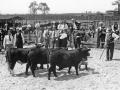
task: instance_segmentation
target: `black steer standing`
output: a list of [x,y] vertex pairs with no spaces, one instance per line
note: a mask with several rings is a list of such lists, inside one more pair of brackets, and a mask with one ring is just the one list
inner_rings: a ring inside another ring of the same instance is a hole
[[69,67],[68,73],[70,73],[70,70],[72,66],[74,66],[76,71],[76,75],[78,75],[78,66],[81,60],[82,62],[83,59],[87,59],[87,55],[88,57],[90,55],[88,51],[90,51],[90,49],[82,48],[74,50],[72,50],[68,51],[70,50],[63,50],[65,49],[58,50],[51,55],[50,60],[50,66],[48,74],[48,80],[50,80],[50,76],[52,71],[55,77],[57,77],[56,72],[56,66],[60,67],[59,68],[59,70],[63,69],[64,68]]

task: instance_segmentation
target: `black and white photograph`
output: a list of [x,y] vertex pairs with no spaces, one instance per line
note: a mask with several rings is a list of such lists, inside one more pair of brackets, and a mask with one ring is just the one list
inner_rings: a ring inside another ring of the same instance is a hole
[[0,0],[0,90],[120,90],[120,0]]

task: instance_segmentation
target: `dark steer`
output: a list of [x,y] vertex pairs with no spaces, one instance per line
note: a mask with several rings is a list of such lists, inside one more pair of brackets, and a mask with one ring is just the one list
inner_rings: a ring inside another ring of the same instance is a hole
[[[41,64],[41,67],[43,67],[43,64],[47,64],[47,69],[48,67],[49,59],[49,55],[50,57],[52,53],[58,50],[61,50],[58,48],[54,49],[40,48],[35,48],[31,50],[28,55],[29,59],[29,62],[28,63],[30,66],[33,77],[35,77],[35,71],[37,64]],[[28,70],[29,67],[26,68],[26,72],[27,74]]]
[[48,80],[50,80],[50,76],[52,71],[55,77],[57,77],[56,72],[56,66],[58,66],[60,70],[64,68],[69,67],[68,73],[70,73],[70,70],[72,66],[74,66],[76,71],[76,75],[78,75],[78,66],[81,60],[82,62],[83,59],[87,59],[88,58],[86,57],[90,55],[88,51],[90,51],[90,49],[83,48],[79,48],[81,49],[71,50],[70,51],[62,49],[55,52],[51,55],[50,60],[50,66],[48,76]]
[[[8,64],[8,69],[10,72],[10,74],[14,74],[12,73],[14,68],[17,61],[21,61],[23,63],[27,63],[26,66],[27,67],[29,67],[29,63],[27,62],[29,62],[28,57],[29,52],[33,49],[38,48],[40,48],[44,45],[36,45],[35,47],[29,48],[11,48],[7,50],[6,55],[6,60]],[[27,70],[26,71],[27,73]]]
[[[33,77],[35,77],[35,72],[34,72],[36,68],[37,64],[41,64],[43,67],[43,64],[47,64],[48,63],[48,59],[49,55],[48,57],[49,53],[48,49],[44,48],[34,48],[36,49],[32,49],[29,53],[28,56],[29,58],[29,62],[28,62],[30,66],[32,73]],[[28,66],[26,69],[26,74],[28,71]]]
[[[7,50],[6,55],[6,60],[8,64],[8,69],[10,72],[10,74],[14,74],[12,73],[16,63],[18,60],[22,62],[23,63],[27,63],[28,60],[28,54],[30,50],[31,49],[19,48],[11,48]],[[27,64],[27,65],[28,65],[29,64]]]

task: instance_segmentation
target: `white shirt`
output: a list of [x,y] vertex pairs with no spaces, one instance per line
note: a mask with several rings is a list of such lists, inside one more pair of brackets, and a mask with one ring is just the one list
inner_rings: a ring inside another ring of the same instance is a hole
[[59,29],[57,30],[63,30],[68,29],[68,25],[66,24],[59,24],[57,28]]
[[49,36],[51,39],[52,31],[48,30],[44,30],[43,35],[43,36],[46,40]]
[[8,44],[13,44],[13,40],[14,42],[13,38],[13,37],[14,36],[10,35],[11,40],[9,39],[9,35],[5,35],[3,43],[4,49],[5,47],[5,45]]
[[66,33],[62,33],[60,37],[60,39],[63,39],[67,37],[67,34]]
[[76,29],[77,29],[77,27],[75,23],[73,23],[73,28]]
[[[118,34],[112,33],[112,37],[114,38],[114,42],[116,42],[118,40],[119,36],[117,35]],[[109,33],[108,32],[106,33],[105,44],[107,43],[107,38]]]
[[59,37],[60,32],[58,31],[60,30],[54,30],[56,31],[52,31],[52,38],[56,38]]

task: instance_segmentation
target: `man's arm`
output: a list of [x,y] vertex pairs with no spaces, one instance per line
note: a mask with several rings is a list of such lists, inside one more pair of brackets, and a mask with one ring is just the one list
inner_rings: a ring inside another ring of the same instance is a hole
[[117,34],[113,33],[112,36],[113,37],[115,42],[119,39],[119,36]]
[[107,39],[108,33],[106,33],[105,42],[105,47],[107,44]]
[[16,35],[15,33],[13,44],[14,48],[16,45]]
[[5,48],[6,41],[6,37],[5,35],[3,42],[3,47]]
[[25,43],[24,36],[21,32],[21,34],[23,42],[23,45]]

